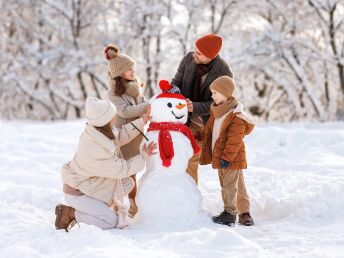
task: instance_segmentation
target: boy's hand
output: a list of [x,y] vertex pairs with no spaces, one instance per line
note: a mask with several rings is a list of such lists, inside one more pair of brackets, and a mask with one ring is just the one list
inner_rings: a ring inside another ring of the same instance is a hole
[[193,110],[193,104],[191,100],[187,98],[187,100],[186,98],[188,112],[191,112],[192,114]]
[[229,162],[225,160],[221,160],[220,163],[221,168],[224,169],[229,167],[230,163]]

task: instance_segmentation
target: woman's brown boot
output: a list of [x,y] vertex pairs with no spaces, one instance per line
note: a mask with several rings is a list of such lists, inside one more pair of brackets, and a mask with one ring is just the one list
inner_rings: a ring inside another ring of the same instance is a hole
[[129,206],[128,216],[132,218],[135,216],[138,210],[137,206],[136,205],[135,199],[133,198],[129,198],[130,208]]
[[56,217],[55,224],[55,228],[58,230],[63,229],[67,232],[69,232],[72,227],[76,224],[75,215],[75,209],[71,207],[62,204],[58,204],[55,208],[55,213]]

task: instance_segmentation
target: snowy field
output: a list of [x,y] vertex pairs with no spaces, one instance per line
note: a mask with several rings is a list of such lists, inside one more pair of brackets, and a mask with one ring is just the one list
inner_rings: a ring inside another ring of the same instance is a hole
[[201,167],[200,176],[200,188],[203,198],[204,213],[186,228],[170,227],[159,230],[137,225],[134,220],[128,230],[115,229],[106,231],[82,224],[67,235],[64,231],[56,231],[54,227],[54,207],[62,199],[60,172],[62,164],[72,158],[83,126],[83,121],[70,122],[43,123],[29,122],[0,122],[0,249],[0,257],[179,257],[328,257],[343,257],[344,245],[344,123],[318,124],[260,124],[251,135],[246,138],[249,168],[245,173],[247,188],[251,199],[252,213],[256,225],[252,227],[237,226],[233,228],[217,225],[210,222],[210,216],[223,210],[217,173],[208,166]]

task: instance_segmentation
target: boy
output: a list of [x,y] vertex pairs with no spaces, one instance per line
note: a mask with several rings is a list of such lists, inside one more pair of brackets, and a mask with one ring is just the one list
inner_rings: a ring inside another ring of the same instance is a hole
[[[205,137],[200,160],[200,164],[203,165],[211,163],[214,169],[218,169],[219,178],[222,191],[222,197],[224,204],[224,210],[220,215],[212,217],[213,222],[230,226],[234,225],[236,221],[237,209],[238,179],[242,174],[242,170],[247,168],[245,145],[243,141],[244,136],[249,134],[254,129],[254,120],[247,114],[243,110],[243,106],[233,95],[235,88],[235,82],[230,76],[221,76],[214,81],[210,86],[212,97],[214,101],[211,105],[211,115],[205,127]],[[245,224],[247,226],[253,225],[253,219]]]

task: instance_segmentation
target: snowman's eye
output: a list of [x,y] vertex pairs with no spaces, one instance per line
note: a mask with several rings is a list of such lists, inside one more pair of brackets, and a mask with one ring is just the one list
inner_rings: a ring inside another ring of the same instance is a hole
[[166,105],[170,108],[173,106],[171,105],[173,104],[169,103]]

